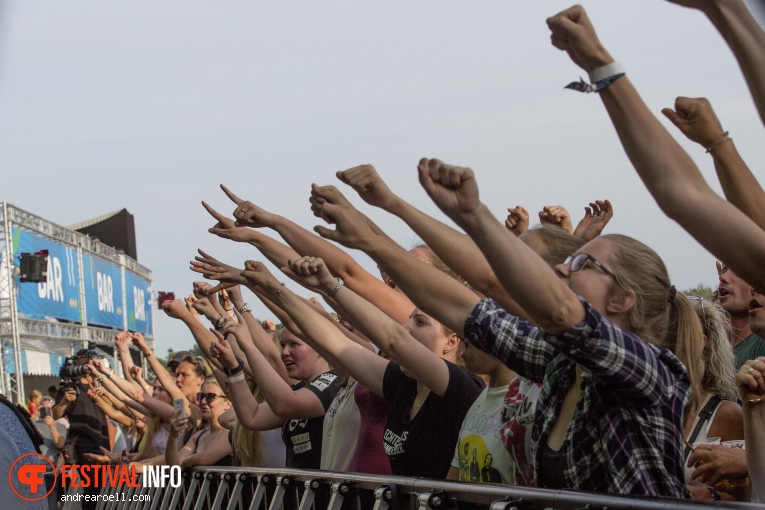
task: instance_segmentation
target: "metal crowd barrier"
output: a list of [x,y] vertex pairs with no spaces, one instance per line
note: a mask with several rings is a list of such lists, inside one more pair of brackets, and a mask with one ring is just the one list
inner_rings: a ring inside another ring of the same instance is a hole
[[[183,482],[179,488],[130,488],[123,491],[110,488],[100,490],[101,495],[117,494],[118,502],[97,502],[96,510],[548,510],[612,510],[627,509],[650,510],[696,510],[708,508],[763,509],[764,505],[718,501],[709,502],[658,498],[631,497],[580,492],[485,484],[477,484],[415,478],[306,470],[229,467],[200,467],[183,473]],[[69,501],[59,504],[59,510],[75,510],[83,504]]]

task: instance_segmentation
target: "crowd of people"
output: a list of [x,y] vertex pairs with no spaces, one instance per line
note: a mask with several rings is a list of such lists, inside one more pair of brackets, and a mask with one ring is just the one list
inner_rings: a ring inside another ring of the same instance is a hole
[[[765,193],[705,99],[680,98],[662,114],[711,156],[726,198],[719,197],[707,184],[691,159],[646,107],[623,69],[599,40],[581,5],[547,19],[553,44],[590,75],[590,83],[573,83],[571,89],[599,93],[626,153],[660,208],[718,258],[719,287],[711,300],[678,292],[661,258],[642,242],[622,234],[602,233],[614,213],[609,200],[593,201],[576,227],[565,207],[549,205],[539,212],[540,225],[529,229],[530,215],[521,205],[510,209],[503,224],[481,203],[474,171],[425,158],[416,165],[420,183],[436,205],[464,231],[456,230],[398,197],[370,164],[338,172],[337,177],[367,203],[401,218],[425,243],[409,250],[398,245],[333,186],[312,186],[310,200],[314,214],[335,228],[317,226],[314,233],[221,187],[235,207],[229,216],[203,203],[215,221],[210,234],[254,246],[261,256],[230,265],[201,250],[190,268],[212,282],[196,282],[189,298],[163,303],[164,312],[186,325],[204,356],[180,353],[163,366],[139,333],[119,333],[115,340],[124,376],[83,350],[80,360],[93,368],[75,387],[61,391],[57,401],[32,394],[28,408],[53,407],[43,420],[51,450],[70,444],[73,461],[191,466],[232,465],[319,469],[646,496],[765,502]],[[670,0],[706,13],[736,56],[764,123],[765,113],[765,34],[741,0]],[[263,302],[283,327],[254,318],[243,288]],[[367,272],[339,245],[364,252],[379,265],[381,279]],[[130,356],[131,345],[142,352],[156,378],[148,382]],[[293,291],[300,285],[324,299],[304,299]],[[259,259],[269,261],[283,272],[274,276]],[[68,432],[56,419],[69,417]]]

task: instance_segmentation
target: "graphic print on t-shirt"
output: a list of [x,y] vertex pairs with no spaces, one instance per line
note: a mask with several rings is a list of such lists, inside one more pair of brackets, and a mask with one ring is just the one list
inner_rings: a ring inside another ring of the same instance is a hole
[[384,445],[385,451],[388,457],[405,453],[404,446],[409,433],[408,431],[404,431],[402,435],[400,436],[396,434],[390,429],[386,429],[384,436]]
[[[312,449],[309,432],[290,436],[293,444],[293,450],[295,454],[298,454]],[[306,419],[301,420],[295,419],[289,422],[288,426],[290,432],[294,432],[298,428],[304,429],[309,421]]]
[[493,467],[493,458],[481,436],[475,434],[466,437],[459,443],[460,481],[468,481],[476,483],[482,482],[487,483],[501,483],[502,481],[499,471]]

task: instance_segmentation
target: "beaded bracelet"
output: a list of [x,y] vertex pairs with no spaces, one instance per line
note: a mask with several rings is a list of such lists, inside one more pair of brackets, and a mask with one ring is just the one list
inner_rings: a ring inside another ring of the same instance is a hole
[[731,141],[732,141],[732,139],[729,135],[729,131],[726,131],[721,138],[714,142],[706,149],[706,154],[710,153],[714,149],[726,142]]

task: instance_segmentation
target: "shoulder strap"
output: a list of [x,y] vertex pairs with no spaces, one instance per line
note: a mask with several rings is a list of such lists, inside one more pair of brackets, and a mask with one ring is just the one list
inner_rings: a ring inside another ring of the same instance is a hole
[[[698,414],[699,418],[695,427],[688,438],[688,443],[693,444],[704,424],[708,422],[715,410],[724,399],[725,398],[718,394],[714,394]],[[684,454],[684,458],[687,459],[690,454],[691,450],[686,444]]]
[[28,411],[19,405],[15,405],[3,395],[0,393],[0,402],[1,402],[14,411],[20,422],[29,436],[37,453],[41,453],[40,446],[43,444],[44,440],[40,432],[31,420],[31,416]]

